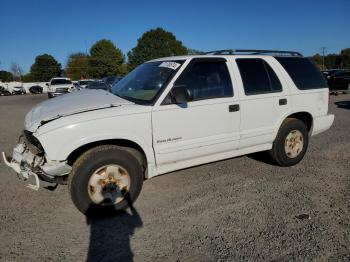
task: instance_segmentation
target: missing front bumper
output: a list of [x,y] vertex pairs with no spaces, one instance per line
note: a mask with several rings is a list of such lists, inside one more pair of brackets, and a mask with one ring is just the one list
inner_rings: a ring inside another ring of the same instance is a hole
[[4,152],[2,152],[3,159],[6,165],[10,167],[24,180],[28,180],[30,176],[33,176],[35,180],[35,184],[28,184],[27,187],[37,191],[40,187],[40,184],[38,175],[33,172],[32,173],[29,169],[28,171],[21,170],[21,165],[18,163],[14,162],[12,158],[8,158]]
[[39,156],[32,153],[30,151],[24,143],[20,143],[14,148],[13,153],[11,158],[6,156],[5,152],[2,152],[3,159],[6,165],[13,169],[17,173],[19,178],[26,181],[31,177],[33,177],[35,182],[34,184],[29,184],[28,187],[35,190],[39,190],[40,184],[39,179],[51,183],[65,184],[67,175],[70,173],[72,168],[64,161],[49,161],[42,156]]

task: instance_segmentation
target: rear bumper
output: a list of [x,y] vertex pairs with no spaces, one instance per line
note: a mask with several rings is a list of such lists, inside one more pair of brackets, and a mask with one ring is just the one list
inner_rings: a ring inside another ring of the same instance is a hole
[[334,115],[332,114],[328,114],[328,115],[316,117],[313,120],[313,128],[312,135],[316,135],[325,131],[329,129],[332,125],[334,121]]

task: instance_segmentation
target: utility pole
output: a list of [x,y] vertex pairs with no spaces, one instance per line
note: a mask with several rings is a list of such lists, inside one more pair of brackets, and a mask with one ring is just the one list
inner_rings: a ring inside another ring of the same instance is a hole
[[325,69],[325,62],[324,64],[325,60],[325,53],[327,48],[325,47],[321,47],[322,57],[322,69]]

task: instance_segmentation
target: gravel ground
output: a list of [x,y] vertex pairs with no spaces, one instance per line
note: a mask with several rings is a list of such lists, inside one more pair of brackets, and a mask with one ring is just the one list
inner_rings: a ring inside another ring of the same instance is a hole
[[[0,261],[173,261],[350,261],[350,135],[350,95],[332,96],[330,111],[336,115],[334,126],[327,132],[311,138],[309,149],[304,160],[296,166],[287,168],[276,167],[265,162],[259,154],[235,158],[188,169],[157,177],[145,182],[140,196],[134,209],[112,218],[98,219],[87,219],[72,205],[66,186],[59,186],[54,192],[41,188],[37,193],[25,187],[24,183],[16,178],[16,174],[0,162]],[[32,106],[46,99],[46,96],[25,96],[0,97],[0,150],[11,151],[22,128],[25,114]]]

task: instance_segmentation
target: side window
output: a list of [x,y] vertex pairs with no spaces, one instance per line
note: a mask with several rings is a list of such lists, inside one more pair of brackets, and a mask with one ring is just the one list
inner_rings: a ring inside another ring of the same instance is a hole
[[322,74],[310,60],[306,58],[300,57],[275,57],[278,62],[282,65],[289,75],[294,82],[298,89],[305,90],[309,89],[326,88],[328,87],[326,82]]
[[232,83],[225,61],[219,61],[197,61],[186,70],[179,78],[174,85],[186,85],[190,89],[193,94],[194,101],[208,99],[226,97],[233,97],[233,92]]
[[262,94],[282,91],[282,86],[277,76],[271,67],[264,60],[260,59],[251,59],[249,58],[245,59],[236,59],[237,64],[240,72],[243,83],[245,94],[248,95]]

